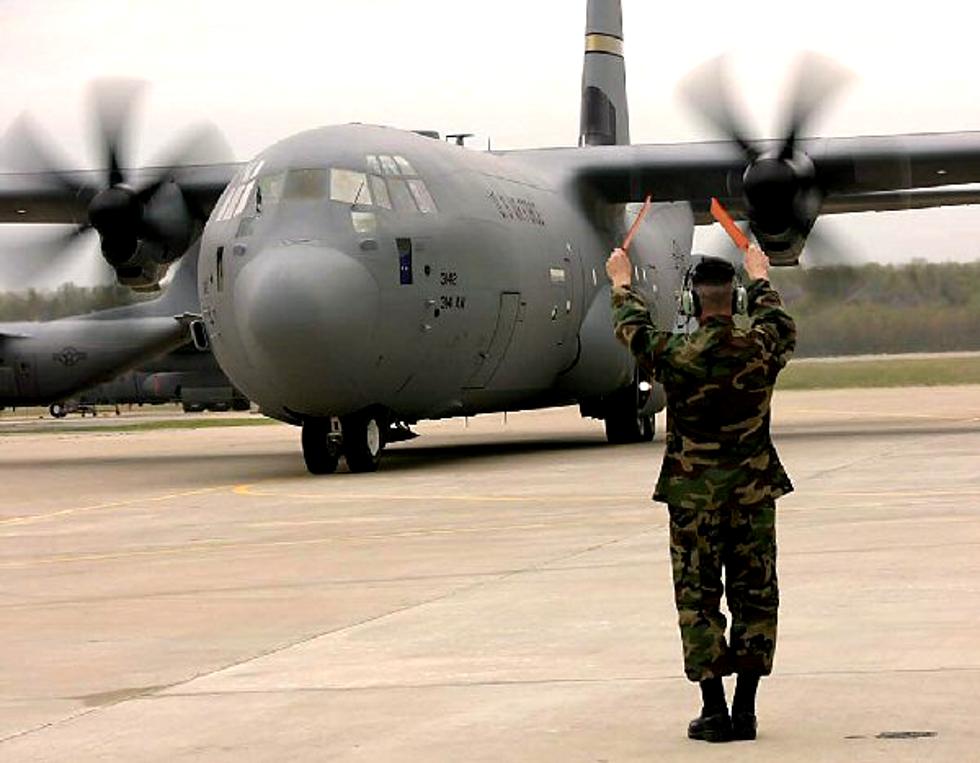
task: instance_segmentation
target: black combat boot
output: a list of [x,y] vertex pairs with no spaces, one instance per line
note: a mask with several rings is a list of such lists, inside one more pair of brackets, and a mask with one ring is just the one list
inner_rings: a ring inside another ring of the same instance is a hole
[[757,720],[755,712],[755,698],[760,676],[756,674],[740,673],[738,676],[732,710],[732,738],[736,740],[755,740],[757,735]]
[[688,738],[695,740],[713,742],[725,742],[732,739],[732,726],[725,698],[723,685],[720,677],[700,681],[703,704],[701,714],[690,722],[688,729]]

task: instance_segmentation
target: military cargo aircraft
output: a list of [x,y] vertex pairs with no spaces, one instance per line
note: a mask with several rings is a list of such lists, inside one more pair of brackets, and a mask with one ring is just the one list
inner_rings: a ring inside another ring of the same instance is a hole
[[480,153],[421,134],[361,124],[319,128],[286,138],[242,165],[168,166],[142,170],[121,169],[121,109],[101,108],[103,127],[107,173],[57,171],[40,150],[24,150],[38,159],[36,171],[0,176],[0,222],[71,222],[95,228],[122,281],[146,286],[202,228],[199,291],[202,311],[216,359],[232,381],[268,415],[302,427],[303,456],[311,473],[333,473],[342,454],[352,472],[374,471],[385,444],[405,436],[406,426],[418,420],[577,403],[584,415],[603,419],[610,442],[638,441],[652,436],[652,414],[663,405],[663,393],[638,376],[628,354],[613,339],[604,260],[636,217],[636,204],[651,194],[656,202],[633,243],[636,278],[662,325],[683,328],[675,304],[689,261],[695,224],[707,222],[709,200],[716,196],[748,225],[775,265],[795,265],[819,214],[901,209],[977,203],[980,193],[963,185],[980,181],[980,132],[804,140],[805,126],[837,82],[828,69],[812,58],[804,65],[782,140],[752,141],[744,137],[711,66],[689,83],[693,102],[726,139],[708,143],[630,145],[620,0],[588,0],[579,147]]
[[146,363],[111,380],[83,390],[63,401],[50,404],[49,409],[53,417],[60,418],[75,412],[95,412],[97,406],[144,405],[180,404],[186,413],[206,411],[247,411],[251,403],[233,387],[218,365],[211,353],[187,344],[172,352]]
[[0,323],[0,407],[49,405],[52,415],[59,416],[66,408],[65,403],[93,386],[110,381],[123,372],[191,342],[195,321],[200,332],[196,286],[197,249],[187,254],[165,292],[157,299],[129,306],[95,312],[84,316],[43,322]]

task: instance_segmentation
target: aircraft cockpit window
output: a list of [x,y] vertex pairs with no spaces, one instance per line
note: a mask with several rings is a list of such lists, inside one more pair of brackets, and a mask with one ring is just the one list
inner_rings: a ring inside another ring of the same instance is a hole
[[367,177],[364,173],[341,169],[333,169],[331,173],[330,194],[331,200],[354,205],[372,205],[372,196]]
[[370,175],[370,185],[375,204],[378,206],[388,210],[392,210],[392,205],[387,186],[384,179],[374,175]]
[[366,157],[367,167],[369,172],[379,175],[383,172],[377,155],[367,155]]
[[216,220],[220,222],[224,222],[232,219],[241,212],[246,198],[246,194],[251,192],[251,183],[247,183],[240,185],[232,186],[226,191],[226,195],[217,208]]
[[285,171],[274,174],[258,178],[256,197],[256,210],[259,214],[266,208],[277,205],[282,200],[286,177]]
[[326,194],[328,170],[322,169],[294,169],[287,172],[283,194],[283,199],[312,200],[323,198]]
[[389,175],[396,176],[400,174],[398,166],[393,157],[385,155],[382,155],[378,157],[384,174]]
[[227,220],[228,210],[237,189],[229,186],[223,194],[215,208],[213,213],[214,219],[220,222]]
[[237,217],[243,213],[256,185],[255,180],[251,180],[243,186],[240,193],[237,197],[233,210],[231,214],[231,218]]
[[414,176],[418,174],[413,167],[408,161],[408,160],[401,156],[395,156],[394,159],[399,168],[402,175],[410,176]]
[[423,214],[431,214],[437,212],[435,203],[424,182],[418,178],[414,178],[406,181],[419,210]]
[[404,180],[398,179],[392,179],[388,182],[395,209],[401,212],[411,212],[413,213],[417,211],[417,205]]
[[246,182],[255,179],[258,174],[261,170],[265,163],[264,159],[254,161],[247,169],[243,178],[243,182]]

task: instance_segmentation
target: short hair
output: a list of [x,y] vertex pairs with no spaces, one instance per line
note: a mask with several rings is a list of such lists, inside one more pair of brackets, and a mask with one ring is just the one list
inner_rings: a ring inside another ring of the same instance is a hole
[[731,280],[726,283],[702,283],[694,286],[694,290],[697,294],[700,302],[702,312],[717,313],[730,313],[732,309],[732,298],[733,294]]
[[735,267],[728,261],[719,257],[707,256],[702,256],[692,270],[691,277],[691,285],[696,286],[704,285],[721,286],[730,286],[735,277]]

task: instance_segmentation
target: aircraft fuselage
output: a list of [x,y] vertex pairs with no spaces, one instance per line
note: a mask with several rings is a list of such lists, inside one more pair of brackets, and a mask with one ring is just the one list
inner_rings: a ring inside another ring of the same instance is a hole
[[[233,382],[267,414],[295,423],[380,406],[405,421],[567,403],[602,396],[631,382],[632,360],[612,337],[604,262],[610,248],[621,237],[629,221],[625,208],[582,197],[545,152],[499,154],[474,152],[411,133],[380,127],[350,125],[307,131],[271,147],[243,169],[214,208],[202,241],[199,280],[201,303],[216,357]],[[690,251],[694,220],[687,204],[656,205],[633,248],[640,286],[646,289],[663,322],[672,324],[676,291]]]

